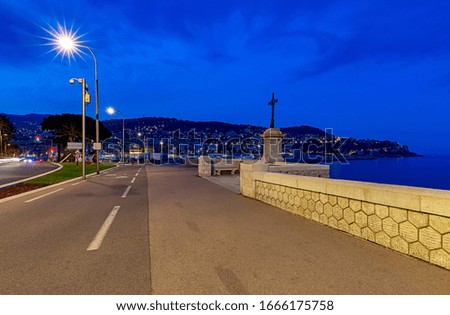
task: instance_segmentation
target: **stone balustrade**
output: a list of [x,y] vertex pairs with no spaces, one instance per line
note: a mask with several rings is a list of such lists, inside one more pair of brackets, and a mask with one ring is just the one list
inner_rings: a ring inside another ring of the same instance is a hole
[[293,163],[279,162],[277,163],[268,165],[268,171],[272,173],[279,173],[284,174],[299,175],[316,177],[320,177],[329,178],[329,165],[310,164],[302,163]]
[[371,183],[292,175],[269,172],[267,166],[255,164],[251,165],[241,164],[240,187],[242,194],[304,217],[400,252],[423,260],[445,268],[450,269],[450,191],[392,185],[376,184]]

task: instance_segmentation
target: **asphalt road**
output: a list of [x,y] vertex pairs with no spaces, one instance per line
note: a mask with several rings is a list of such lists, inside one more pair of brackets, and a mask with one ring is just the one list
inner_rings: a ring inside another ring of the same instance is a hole
[[242,196],[196,176],[196,169],[174,166],[134,166],[115,168],[99,175],[30,193],[14,199],[0,202],[0,294],[450,294],[450,271],[431,265],[254,200]]
[[[124,167],[113,169],[98,176],[94,176],[83,182],[77,181],[54,187],[6,202],[0,203],[0,294],[150,294],[150,276],[148,224],[147,179],[145,171],[138,167]],[[96,250],[87,250],[103,224],[116,206],[120,207],[100,247]]]
[[48,172],[52,170],[57,168],[57,166],[53,164],[46,162],[35,163],[13,162],[8,163],[0,163],[0,185],[2,185],[14,182],[31,177]]

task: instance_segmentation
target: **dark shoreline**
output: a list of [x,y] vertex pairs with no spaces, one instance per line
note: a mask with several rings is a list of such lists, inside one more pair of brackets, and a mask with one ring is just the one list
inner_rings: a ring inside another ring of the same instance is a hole
[[395,155],[375,156],[354,156],[344,155],[344,157],[348,160],[373,160],[385,158],[409,158],[424,157],[424,155],[416,154],[412,155]]
[[291,163],[300,163],[317,164],[322,163],[329,164],[336,161],[341,162],[349,161],[366,160],[374,160],[388,158],[413,158],[424,157],[424,155],[416,154],[415,153],[410,155],[385,155],[381,156],[365,155],[358,156],[352,155],[340,155],[336,154],[320,155],[310,155],[306,154],[298,157],[286,158],[285,161]]

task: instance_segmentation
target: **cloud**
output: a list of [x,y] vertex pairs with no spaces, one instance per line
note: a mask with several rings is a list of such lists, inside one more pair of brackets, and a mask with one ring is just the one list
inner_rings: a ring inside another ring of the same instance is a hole
[[310,33],[316,44],[317,50],[309,68],[298,69],[298,77],[302,78],[320,75],[339,67],[366,61],[375,62],[414,62],[423,58],[433,58],[445,55],[450,55],[450,35],[447,31],[450,27],[450,21],[447,17],[450,9],[450,5],[443,1],[431,6],[421,2],[416,4],[410,3],[407,7],[402,2],[387,6],[384,2],[364,8],[356,12],[345,22],[335,25],[336,30],[343,29],[353,29],[351,33],[346,36],[340,36],[331,32],[324,37],[324,33],[315,31]]
[[0,18],[2,22],[2,26],[0,29],[0,36],[2,39],[0,42],[0,63],[5,64],[14,64],[17,62],[24,63],[28,63],[32,55],[29,48],[31,43],[27,39],[29,33],[33,26],[33,25],[22,16],[12,11],[10,6],[6,3],[2,3],[0,6]]

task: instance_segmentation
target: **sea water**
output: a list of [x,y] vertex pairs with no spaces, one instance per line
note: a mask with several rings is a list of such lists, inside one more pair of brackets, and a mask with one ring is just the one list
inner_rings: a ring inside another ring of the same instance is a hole
[[381,158],[373,160],[349,160],[348,164],[336,162],[330,165],[330,178],[371,182],[377,183],[403,185],[439,189],[450,190],[450,156],[434,156],[433,155],[420,157],[386,158]]

